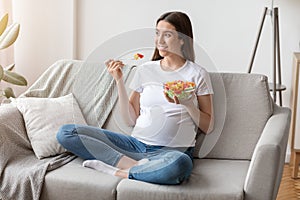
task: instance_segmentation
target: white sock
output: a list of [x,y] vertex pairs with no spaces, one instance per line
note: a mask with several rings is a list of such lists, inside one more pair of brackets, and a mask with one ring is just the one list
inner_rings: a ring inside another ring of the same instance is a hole
[[142,165],[148,162],[150,160],[146,158],[139,160],[137,165]]
[[116,175],[114,174],[120,169],[115,167],[114,167],[103,162],[98,160],[88,160],[84,161],[82,165],[85,167],[91,168],[104,173],[112,175]]

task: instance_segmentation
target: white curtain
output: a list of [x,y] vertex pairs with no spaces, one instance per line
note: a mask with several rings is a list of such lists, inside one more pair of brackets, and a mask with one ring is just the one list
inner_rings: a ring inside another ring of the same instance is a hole
[[[5,67],[13,63],[14,63],[14,49],[13,45],[6,49],[0,50],[0,65],[4,67]],[[8,27],[13,21],[12,18],[12,4],[11,0],[0,0],[0,18],[2,18],[7,12],[9,15]]]

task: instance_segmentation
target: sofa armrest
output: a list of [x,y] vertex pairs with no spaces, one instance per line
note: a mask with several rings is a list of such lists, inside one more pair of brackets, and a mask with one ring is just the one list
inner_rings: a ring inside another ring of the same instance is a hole
[[275,200],[276,198],[282,175],[283,167],[284,166],[286,150],[289,132],[291,112],[289,108],[285,108],[274,105],[274,112],[268,121],[258,142],[256,146],[251,160],[244,187],[245,197],[246,200],[258,199],[269,200]]

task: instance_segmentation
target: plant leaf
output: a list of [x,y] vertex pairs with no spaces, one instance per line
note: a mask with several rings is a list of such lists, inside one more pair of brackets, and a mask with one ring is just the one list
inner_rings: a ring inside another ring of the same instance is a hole
[[0,35],[2,35],[2,34],[6,28],[8,23],[8,13],[6,13],[2,18],[0,22]]
[[3,67],[0,65],[0,82],[2,80],[4,73]]
[[9,27],[5,29],[4,33],[0,36],[0,49],[4,49],[8,47],[14,43],[18,36],[20,28],[20,25],[17,23],[15,23],[9,26]]
[[15,65],[16,64],[12,64],[8,66],[3,69],[7,71],[12,71],[14,69]]
[[10,83],[14,84],[15,85],[26,86],[27,84],[27,83],[26,79],[22,76],[14,72],[10,71],[4,71],[4,75],[2,79],[7,82]]
[[15,98],[15,95],[12,88],[8,87],[4,89],[3,94],[6,98],[10,98],[11,97]]

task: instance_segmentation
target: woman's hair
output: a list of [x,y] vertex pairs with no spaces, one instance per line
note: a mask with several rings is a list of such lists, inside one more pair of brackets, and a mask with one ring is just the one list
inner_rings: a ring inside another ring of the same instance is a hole
[[[184,42],[184,43],[181,50],[184,58],[191,61],[195,62],[195,56],[193,42],[193,35],[192,26],[191,22],[189,18],[185,13],[179,12],[175,11],[177,12],[168,12],[160,16],[158,20],[156,21],[156,25],[162,20],[167,22],[174,26],[179,35]],[[162,59],[162,57],[160,56],[157,48],[156,47],[153,55],[152,58],[153,61]]]

